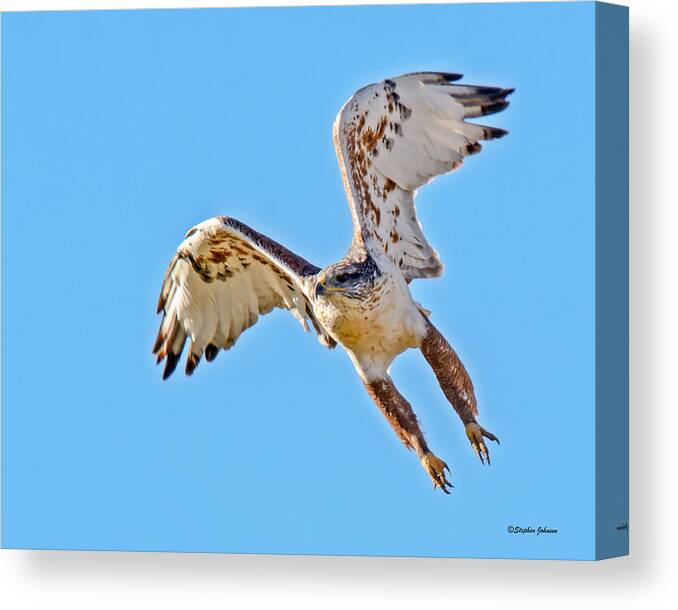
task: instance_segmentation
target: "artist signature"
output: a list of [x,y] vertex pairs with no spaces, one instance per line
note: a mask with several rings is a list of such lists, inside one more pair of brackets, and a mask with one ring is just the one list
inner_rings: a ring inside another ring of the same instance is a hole
[[556,528],[541,526],[535,528],[531,526],[527,526],[509,525],[507,528],[508,533],[513,534],[527,534],[531,535],[554,534],[558,534],[558,529]]

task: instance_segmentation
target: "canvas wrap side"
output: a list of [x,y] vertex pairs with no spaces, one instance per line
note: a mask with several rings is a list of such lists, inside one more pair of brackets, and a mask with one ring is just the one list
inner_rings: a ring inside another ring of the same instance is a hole
[[595,513],[596,525],[595,558],[602,559],[626,555],[629,551],[629,346],[629,165],[628,93],[629,77],[629,27],[628,8],[596,2],[596,285],[596,496]]

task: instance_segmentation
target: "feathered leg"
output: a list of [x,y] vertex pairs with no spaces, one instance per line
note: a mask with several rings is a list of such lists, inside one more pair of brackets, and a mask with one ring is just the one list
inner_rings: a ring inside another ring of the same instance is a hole
[[367,391],[387,419],[390,425],[406,447],[415,451],[426,471],[432,479],[434,488],[439,487],[446,493],[450,493],[446,487],[453,487],[444,474],[446,468],[449,473],[449,468],[445,462],[433,454],[429,449],[414,412],[410,404],[400,393],[395,386],[391,378],[387,376],[372,380],[363,379]]
[[463,364],[454,350],[445,338],[425,315],[427,326],[427,334],[421,346],[421,351],[434,372],[441,388],[446,397],[457,413],[465,427],[466,433],[475,452],[483,464],[485,459],[490,463],[489,452],[485,444],[483,437],[499,442],[496,436],[479,425],[476,419],[478,415],[477,405],[472,382]]

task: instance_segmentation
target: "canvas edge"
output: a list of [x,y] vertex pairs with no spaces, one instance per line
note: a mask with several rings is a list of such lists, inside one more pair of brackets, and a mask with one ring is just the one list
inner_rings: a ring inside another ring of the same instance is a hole
[[595,68],[596,72],[595,97],[596,231],[595,273],[596,277],[595,318],[596,322],[595,371],[596,385],[595,450],[595,560],[629,555],[629,293],[629,126],[629,9],[624,6],[595,2]]

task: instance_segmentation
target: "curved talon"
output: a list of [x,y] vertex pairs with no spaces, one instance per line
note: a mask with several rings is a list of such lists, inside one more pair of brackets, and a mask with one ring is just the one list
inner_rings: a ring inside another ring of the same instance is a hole
[[446,494],[450,493],[448,489],[453,487],[450,481],[448,481],[445,474],[445,470],[450,471],[449,467],[446,463],[431,452],[427,452],[421,459],[422,464],[432,480],[434,489],[439,488]]
[[492,433],[485,429],[481,426],[479,426],[481,432],[483,436],[493,441],[497,442],[497,444],[501,444],[498,438]]
[[499,445],[499,439],[492,433],[488,431],[475,422],[469,422],[465,427],[467,436],[475,453],[479,458],[482,464],[484,465],[486,459],[489,466],[491,464],[490,455],[483,438],[484,437],[497,442]]

